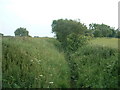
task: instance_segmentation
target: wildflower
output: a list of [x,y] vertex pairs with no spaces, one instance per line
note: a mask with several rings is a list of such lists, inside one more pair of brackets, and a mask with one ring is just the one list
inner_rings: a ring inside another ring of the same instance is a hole
[[44,75],[39,75],[41,77]]
[[42,60],[38,60],[39,64],[41,61]]
[[30,61],[33,62],[33,60]]
[[53,84],[53,82],[48,82],[51,84]]

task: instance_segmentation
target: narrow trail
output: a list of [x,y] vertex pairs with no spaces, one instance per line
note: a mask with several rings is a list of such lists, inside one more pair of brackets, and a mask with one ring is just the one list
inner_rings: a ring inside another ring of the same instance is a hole
[[77,65],[74,61],[70,55],[71,54],[67,54],[66,57],[66,59],[68,63],[70,70],[71,75],[70,76],[70,82],[71,86],[70,84],[71,88],[76,88],[77,86],[77,82],[78,78],[79,78]]

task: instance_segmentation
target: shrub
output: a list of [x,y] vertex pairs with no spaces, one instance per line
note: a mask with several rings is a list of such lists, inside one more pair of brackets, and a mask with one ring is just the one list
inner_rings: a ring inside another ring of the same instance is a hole
[[78,48],[83,46],[83,45],[87,44],[87,43],[89,39],[89,37],[82,35],[78,35],[74,33],[73,33],[67,36],[67,43],[66,41],[67,45],[66,47],[67,51],[75,52]]

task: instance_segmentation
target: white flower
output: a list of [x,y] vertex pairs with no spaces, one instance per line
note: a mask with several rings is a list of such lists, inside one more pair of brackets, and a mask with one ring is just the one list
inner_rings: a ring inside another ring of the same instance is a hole
[[33,60],[29,60],[32,62],[33,62]]
[[42,60],[38,60],[39,64],[41,61]]
[[51,84],[53,84],[53,82],[48,82]]
[[44,75],[39,75],[41,77]]

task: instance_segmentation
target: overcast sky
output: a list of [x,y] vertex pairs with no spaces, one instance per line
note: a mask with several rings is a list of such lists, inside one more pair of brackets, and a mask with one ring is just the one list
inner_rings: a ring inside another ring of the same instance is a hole
[[62,19],[68,18],[66,19],[80,19],[80,21],[88,26],[91,23],[96,23],[100,24],[103,23],[108,25],[112,27],[118,28],[118,1],[120,0],[0,0],[0,33],[2,33],[5,35],[14,35],[14,32],[17,28],[22,27],[26,28],[31,36],[35,36],[46,37],[44,36],[52,37],[55,35],[51,33],[51,25],[53,20],[59,19],[63,18]]

